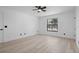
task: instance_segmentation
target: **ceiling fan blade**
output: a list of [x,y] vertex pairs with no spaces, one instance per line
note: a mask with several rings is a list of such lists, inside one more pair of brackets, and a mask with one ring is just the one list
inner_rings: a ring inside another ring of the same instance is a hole
[[33,11],[37,10],[39,9],[33,9]]
[[42,6],[35,6],[36,8],[40,8]]
[[46,9],[46,6],[45,6],[40,9]]
[[35,6],[37,8],[40,6]]
[[42,9],[42,11],[46,12],[46,10]]

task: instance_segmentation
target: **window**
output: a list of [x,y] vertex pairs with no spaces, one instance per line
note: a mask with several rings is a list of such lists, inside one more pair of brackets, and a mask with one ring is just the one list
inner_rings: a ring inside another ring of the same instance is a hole
[[52,19],[48,19],[47,22],[47,31],[54,32],[58,32],[58,19],[56,18],[50,18]]

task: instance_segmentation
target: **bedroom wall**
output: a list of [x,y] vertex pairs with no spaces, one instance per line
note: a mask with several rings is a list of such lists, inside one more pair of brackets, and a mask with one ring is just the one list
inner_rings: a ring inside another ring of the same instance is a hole
[[37,29],[38,25],[37,26],[38,22],[37,17],[34,16],[27,13],[24,13],[12,10],[3,10],[2,14],[3,12],[3,16],[4,20],[3,18],[4,22],[4,26],[5,25],[9,26],[6,28],[4,28],[4,42],[18,39],[20,38],[29,36],[37,34],[37,31],[38,27]]
[[76,7],[76,43],[79,49],[79,7]]
[[[76,9],[65,12],[53,15],[46,16],[40,17],[39,18],[39,25],[40,23],[39,28],[40,28],[38,32],[39,34],[43,34],[55,36],[64,37],[71,38],[75,39],[76,34],[75,33],[76,30],[75,25],[75,21],[77,20],[74,19],[75,15],[75,10]],[[58,32],[47,32],[47,19],[50,18],[58,18]],[[66,33],[66,35],[63,34]]]
[[[63,33],[65,32],[66,33],[65,37],[74,38],[75,38],[75,22],[74,18],[75,14],[75,11],[73,10],[66,12],[58,14],[46,16],[40,17],[39,18],[35,16],[30,14],[27,12],[26,13],[15,10],[4,9],[2,10],[0,9],[2,13],[4,22],[5,23],[3,24],[8,26],[8,28],[5,28],[4,31],[4,39],[5,43],[7,41],[15,40],[19,38],[30,36],[38,34],[45,34],[49,35],[56,36],[64,37]],[[47,25],[46,27],[47,23],[47,19],[49,18],[53,18],[54,17],[58,17],[58,22],[59,22],[58,26],[59,26],[58,32],[47,32],[47,27],[46,29]]]

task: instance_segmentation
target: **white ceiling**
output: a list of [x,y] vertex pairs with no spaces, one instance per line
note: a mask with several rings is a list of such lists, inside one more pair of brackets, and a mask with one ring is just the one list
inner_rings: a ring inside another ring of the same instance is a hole
[[20,12],[22,12],[30,14],[37,16],[44,16],[54,14],[60,13],[70,10],[75,9],[75,7],[73,6],[47,6],[46,10],[48,10],[46,12],[42,12],[38,13],[35,11],[32,10],[36,7],[32,6],[0,6],[0,9],[9,10],[14,10]]

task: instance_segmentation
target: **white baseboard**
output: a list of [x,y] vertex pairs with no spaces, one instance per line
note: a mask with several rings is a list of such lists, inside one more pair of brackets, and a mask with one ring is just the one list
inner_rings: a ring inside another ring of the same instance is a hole
[[76,40],[76,38],[70,37],[60,36],[56,35],[58,36],[54,35],[44,34],[37,34],[40,35],[45,35],[55,37],[66,38]]
[[19,39],[32,36],[37,35],[35,34],[31,34],[31,35],[19,36],[18,36],[14,38],[8,39],[6,39],[2,42],[7,42]]

